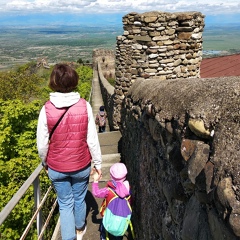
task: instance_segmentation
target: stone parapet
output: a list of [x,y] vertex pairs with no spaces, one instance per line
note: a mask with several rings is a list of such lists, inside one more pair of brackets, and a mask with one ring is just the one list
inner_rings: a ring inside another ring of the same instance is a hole
[[96,69],[97,69],[99,63],[101,65],[101,69],[103,76],[107,79],[111,78],[114,79],[115,77],[115,53],[113,50],[103,49],[94,49],[93,52],[92,56],[93,62],[93,68]]
[[194,239],[198,240],[207,239],[230,239],[236,240],[240,238],[240,172],[239,168],[240,150],[239,146],[240,132],[240,77],[229,77],[228,78],[196,79],[183,79],[164,81],[153,79],[146,81],[142,79],[136,79],[126,95],[123,104],[121,121],[122,143],[121,158],[126,164],[129,172],[128,179],[131,184],[134,198],[133,213],[133,221],[137,239],[180,239],[185,240]]
[[116,116],[114,115],[115,103],[114,99],[115,97],[114,91],[114,87],[110,84],[104,76],[102,72],[101,65],[101,63],[97,63],[98,78],[99,80],[102,97],[103,101],[108,117],[108,122],[110,130],[111,131],[119,130],[119,127],[116,120]]

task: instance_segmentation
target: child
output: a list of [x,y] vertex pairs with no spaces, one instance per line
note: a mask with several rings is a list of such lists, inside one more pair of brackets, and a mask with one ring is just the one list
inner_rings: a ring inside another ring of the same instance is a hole
[[102,106],[99,108],[99,112],[97,113],[95,121],[96,125],[100,126],[99,127],[99,133],[104,132],[105,132],[106,124],[106,114],[104,110],[104,106]]
[[[99,188],[98,183],[99,176],[98,175],[96,171],[93,175],[92,192],[92,193],[95,197],[100,198],[104,198],[108,202],[110,201],[112,196],[111,197],[111,192],[109,188],[114,189],[114,190],[118,196],[119,195],[122,199],[123,198],[130,196],[130,187],[129,183],[126,179],[127,171],[125,164],[121,163],[116,163],[111,166],[110,171],[111,180],[107,182],[107,186],[103,188]],[[105,240],[106,238],[106,232],[104,227],[102,223],[100,226],[100,238],[101,240]],[[103,203],[100,211],[100,214],[103,216],[106,208]],[[112,236],[112,238],[110,239],[117,240],[121,240],[124,238],[121,236]],[[104,203],[105,201],[102,202]]]

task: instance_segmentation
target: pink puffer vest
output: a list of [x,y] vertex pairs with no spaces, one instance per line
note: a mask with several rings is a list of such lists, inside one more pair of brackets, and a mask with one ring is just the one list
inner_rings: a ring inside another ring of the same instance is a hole
[[[70,172],[79,170],[84,168],[91,163],[91,155],[88,148],[87,141],[88,117],[86,102],[84,99],[80,99],[77,103],[71,106],[55,130],[51,138],[47,158],[47,165],[52,169],[61,172]],[[49,100],[45,105],[46,114],[47,118],[47,122],[49,133],[51,132],[54,126],[62,115],[66,110],[66,108],[56,108]]]

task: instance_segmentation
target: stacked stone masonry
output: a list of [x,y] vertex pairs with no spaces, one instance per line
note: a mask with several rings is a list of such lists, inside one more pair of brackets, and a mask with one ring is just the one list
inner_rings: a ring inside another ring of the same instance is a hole
[[137,239],[166,240],[235,240],[240,239],[240,168],[239,164],[240,156],[240,77],[230,77],[228,78],[206,79],[184,79],[163,81],[159,85],[159,80],[155,79],[146,81],[138,79],[132,86],[125,98],[122,113],[121,124],[122,140],[121,160],[126,163],[128,170],[128,179],[131,184],[134,198],[133,213],[133,221]]
[[[136,234],[138,239],[165,240],[206,240],[240,240],[240,168],[239,164],[240,154],[239,142],[240,138],[240,77],[228,77],[226,78],[204,79],[184,79],[161,81],[154,79],[146,81],[140,78],[133,84],[123,102],[120,130],[122,134],[121,145],[121,160],[126,163],[128,170],[128,176],[134,198],[133,209],[133,222]],[[108,87],[99,67],[99,74],[103,91],[104,102],[111,102]],[[109,107],[109,114],[114,114]]]
[[[114,101],[111,107],[113,129],[120,129],[122,134],[121,147],[121,160],[126,163],[129,171],[128,178],[131,184],[134,198],[133,209],[133,222],[137,239],[166,240],[231,240],[240,239],[240,169],[239,163],[240,155],[240,77],[235,77],[208,79],[201,79],[199,66],[201,61],[203,21],[204,17],[201,13],[176,13],[172,14],[156,12],[143,14],[131,13],[123,17],[124,29],[124,35],[117,38],[116,59],[116,82],[114,93],[111,98],[108,91],[102,91],[106,102]],[[101,87],[107,89],[103,75],[99,66],[99,74],[101,81]],[[164,26],[166,35],[157,33],[163,31]],[[157,25],[158,30],[151,31]],[[175,38],[170,39],[173,34]]]
[[[124,31],[123,35],[117,37],[116,54],[116,71],[115,102],[121,102],[135,80],[140,77],[146,79],[156,78],[163,80],[181,78],[192,78],[200,77],[200,66],[202,58],[202,34],[204,27],[204,15],[198,12],[175,13],[157,12],[149,12],[140,14],[132,12],[123,17],[123,25]],[[120,115],[121,106],[118,106],[116,115]]]

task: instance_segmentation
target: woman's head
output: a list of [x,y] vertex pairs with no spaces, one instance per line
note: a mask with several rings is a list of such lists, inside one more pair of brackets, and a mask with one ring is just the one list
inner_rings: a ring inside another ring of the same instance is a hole
[[56,64],[54,67],[52,72],[50,76],[49,87],[54,91],[64,93],[73,92],[71,91],[75,90],[78,84],[79,77],[76,71],[66,64]]

